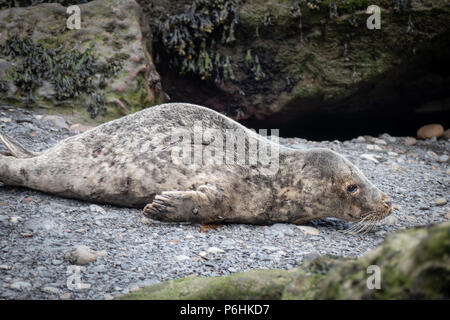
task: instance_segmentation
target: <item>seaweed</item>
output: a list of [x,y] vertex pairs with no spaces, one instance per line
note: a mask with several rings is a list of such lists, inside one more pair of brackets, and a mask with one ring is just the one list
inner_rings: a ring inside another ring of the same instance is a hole
[[234,78],[232,67],[232,62],[229,56],[222,55],[218,52],[217,43],[226,45],[235,42],[235,27],[238,22],[238,14],[235,2],[231,0],[221,0],[217,1],[207,0],[194,0],[188,10],[182,14],[168,16],[159,20],[154,36],[155,60],[157,64],[163,63],[161,56],[166,57],[164,62],[168,61],[169,68],[183,74],[188,74],[199,76],[202,80],[213,79],[217,82]]
[[103,93],[99,93],[95,92],[90,95],[90,100],[86,108],[87,112],[90,114],[91,118],[95,118],[96,117],[100,114],[105,115],[107,111],[105,95]]
[[[102,100],[96,96],[103,96],[99,93],[94,93],[98,88],[103,89],[106,87],[106,78],[111,78],[118,74],[121,70],[123,57],[119,56],[114,56],[107,60],[105,67],[99,67],[94,58],[91,47],[82,52],[74,49],[65,49],[61,46],[55,49],[47,48],[35,43],[28,37],[21,38],[15,35],[7,39],[0,47],[0,55],[12,60],[13,58],[19,62],[11,76],[15,84],[22,92],[25,96],[27,105],[31,105],[35,100],[33,96],[34,90],[43,85],[43,81],[47,81],[53,85],[55,90],[55,98],[60,101],[72,98],[80,95],[83,93],[94,94],[96,98],[88,105],[88,111],[93,118],[100,113]],[[93,84],[93,77],[99,73],[101,75],[98,87]]]
[[28,37],[22,39],[16,36],[11,36],[0,48],[0,53],[5,56],[11,59],[21,58],[13,77],[15,84],[25,93],[27,100],[27,105],[34,101],[33,94],[33,90],[42,85],[44,79],[55,85],[56,99],[61,100],[67,99],[78,95],[82,92],[89,92],[92,88],[92,77],[96,72],[96,68],[94,64],[94,59],[89,49],[84,52],[80,52],[76,50],[65,51],[60,47],[55,50],[48,48],[44,48],[40,45],[35,43]]

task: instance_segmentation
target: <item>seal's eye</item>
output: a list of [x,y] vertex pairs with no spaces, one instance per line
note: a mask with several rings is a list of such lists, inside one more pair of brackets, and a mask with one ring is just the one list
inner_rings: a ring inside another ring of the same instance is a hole
[[354,184],[350,185],[347,188],[347,192],[354,194],[355,193],[358,191],[358,186]]

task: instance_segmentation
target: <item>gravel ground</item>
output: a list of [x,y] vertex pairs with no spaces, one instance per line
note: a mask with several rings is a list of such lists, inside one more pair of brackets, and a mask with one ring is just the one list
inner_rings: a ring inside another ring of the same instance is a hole
[[[450,188],[449,167],[450,141],[436,140],[416,141],[412,138],[392,137],[386,134],[376,138],[366,136],[344,142],[334,141],[312,142],[297,138],[279,139],[283,143],[294,148],[327,147],[344,154],[354,163],[382,190],[391,197],[395,205],[394,213],[369,233],[353,235],[343,233],[352,223],[330,218],[307,223],[307,228],[286,224],[277,224],[270,226],[238,225],[222,225],[214,229],[188,224],[170,224],[153,221],[144,224],[139,210],[92,204],[58,197],[22,188],[7,187],[0,184],[0,299],[108,299],[165,280],[189,276],[217,276],[254,269],[285,269],[294,267],[304,260],[320,255],[332,255],[342,257],[357,257],[375,247],[390,233],[402,229],[442,222],[450,219],[449,192]],[[30,150],[37,151],[47,148],[72,134],[59,120],[47,121],[42,116],[23,110],[4,107],[0,109],[0,130],[15,138]],[[102,253],[79,273],[81,282],[91,287],[82,289],[69,289],[67,284],[73,280],[74,272],[64,255],[75,245],[84,245]]]

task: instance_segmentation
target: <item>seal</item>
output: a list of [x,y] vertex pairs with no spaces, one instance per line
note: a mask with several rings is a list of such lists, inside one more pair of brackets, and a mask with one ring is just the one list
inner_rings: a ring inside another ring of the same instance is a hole
[[[0,139],[9,150],[0,154],[0,179],[5,185],[22,186],[65,197],[126,207],[144,208],[142,214],[152,219],[176,222],[270,224],[280,222],[300,224],[312,219],[334,217],[351,221],[379,221],[391,213],[391,206],[388,197],[369,181],[357,167],[336,152],[321,148],[298,150],[287,148],[247,128],[219,113],[200,106],[183,103],[171,103],[155,106],[103,124],[81,134],[65,139],[51,148],[39,153],[27,151],[20,144],[4,134],[0,134]],[[264,165],[249,161],[254,151],[255,142],[259,151],[271,149],[271,155]],[[228,162],[221,161],[223,147],[221,136],[242,141],[229,148]],[[190,154],[197,149],[204,158],[195,162],[196,153]],[[243,156],[239,151],[244,151],[245,159],[236,159]]]

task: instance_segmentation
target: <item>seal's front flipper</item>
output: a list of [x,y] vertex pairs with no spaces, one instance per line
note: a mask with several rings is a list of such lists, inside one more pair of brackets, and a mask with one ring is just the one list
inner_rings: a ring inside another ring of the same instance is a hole
[[217,186],[202,185],[195,191],[167,191],[155,197],[152,203],[146,205],[143,211],[143,215],[152,219],[170,222],[193,222],[206,224],[220,222],[224,219],[231,209],[225,196],[223,190]]
[[0,133],[0,141],[5,145],[9,152],[9,154],[7,153],[2,152],[1,154],[11,156],[18,158],[30,158],[35,156],[38,155],[34,153],[27,150],[23,147],[16,141],[12,138],[3,133]]

